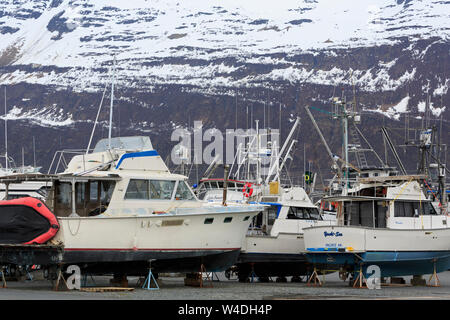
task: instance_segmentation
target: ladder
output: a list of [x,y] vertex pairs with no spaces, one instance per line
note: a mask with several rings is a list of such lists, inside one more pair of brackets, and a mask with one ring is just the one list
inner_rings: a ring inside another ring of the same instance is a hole
[[351,123],[353,124],[349,126],[349,131],[352,144],[353,144],[358,147],[357,148],[357,149],[352,151],[353,153],[354,151],[356,159],[358,167],[359,168],[367,168],[368,166],[367,160],[364,151],[358,149],[361,149],[361,143],[358,132],[357,131],[354,123]]

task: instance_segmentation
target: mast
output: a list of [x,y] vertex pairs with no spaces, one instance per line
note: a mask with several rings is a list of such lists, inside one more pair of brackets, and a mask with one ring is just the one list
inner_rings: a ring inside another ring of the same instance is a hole
[[33,136],[33,166],[36,167],[36,160],[35,145],[35,136]]
[[256,121],[257,147],[257,167],[256,180],[258,184],[261,183],[261,179],[260,174],[261,174],[260,165],[260,143],[259,124],[259,120],[254,120]]
[[114,56],[113,60],[112,77],[111,93],[110,106],[110,112],[109,127],[108,142],[108,146],[110,150],[111,148],[111,142],[112,128],[113,108],[114,92],[115,72],[116,57]]
[[7,136],[7,112],[6,95],[6,85],[4,89],[5,107],[5,154],[6,170],[8,170],[8,153]]

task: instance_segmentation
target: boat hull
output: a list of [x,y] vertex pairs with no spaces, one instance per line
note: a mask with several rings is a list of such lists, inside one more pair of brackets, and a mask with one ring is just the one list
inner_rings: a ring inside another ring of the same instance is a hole
[[148,262],[152,261],[152,266],[166,272],[198,272],[202,263],[208,271],[223,271],[235,263],[237,259],[244,240],[245,234],[251,219],[260,209],[245,209],[241,208],[221,212],[216,208],[198,213],[180,214],[174,215],[166,214],[158,215],[103,217],[87,217],[59,218],[61,228],[55,239],[64,244],[64,251],[62,263],[68,264],[105,266],[112,263],[123,264],[143,263],[148,266]]
[[[103,252],[93,262],[79,264],[82,273],[95,274],[105,274],[114,273],[132,275],[147,275],[151,260],[152,271],[156,273],[193,273],[201,271],[202,264],[208,272],[219,272],[224,271],[237,260],[240,250],[236,250],[222,251],[186,252],[181,255],[175,255],[172,253],[147,253],[135,255],[131,254],[128,255],[128,260],[117,259],[113,261],[98,261],[106,256]],[[71,259],[66,255],[66,264],[70,264],[67,259]]]
[[379,266],[382,277],[415,275],[430,274],[434,272],[442,272],[450,269],[450,229],[406,230],[380,229],[346,226],[337,226],[333,227],[318,227],[305,229],[305,244],[307,252],[306,257],[311,264],[318,266],[326,266],[345,269],[352,272],[358,272],[361,266],[363,273],[367,274],[367,268],[372,265]]
[[254,275],[258,277],[274,277],[302,276],[310,273],[310,266],[304,254],[294,254],[272,253],[241,253],[238,258],[236,265],[238,273],[241,278],[248,277]]
[[236,264],[237,270],[240,277],[246,277],[254,273],[257,277],[286,276],[298,276],[307,274],[307,261],[304,253],[304,248],[303,235],[296,233],[280,233],[276,236],[260,235],[246,235],[245,243]]
[[350,272],[359,272],[360,268],[366,277],[370,276],[373,271],[368,273],[366,269],[370,266],[378,266],[380,269],[380,277],[388,277],[432,274],[435,270],[437,273],[446,271],[450,269],[450,251],[427,251],[423,252],[419,251],[415,252],[390,252],[386,251],[384,252],[342,253],[310,253],[306,254],[307,259],[312,265],[321,266],[329,266],[330,269],[338,267],[342,267]]

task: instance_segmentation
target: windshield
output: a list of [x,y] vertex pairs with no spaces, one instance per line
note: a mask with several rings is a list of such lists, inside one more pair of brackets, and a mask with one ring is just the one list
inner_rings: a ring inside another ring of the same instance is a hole
[[421,215],[435,215],[437,214],[431,202],[416,202],[398,201],[394,201],[394,217],[413,217]]
[[[111,138],[111,149],[137,150],[153,150],[152,144],[150,138],[146,136],[135,136],[131,137],[119,137]],[[101,139],[96,145],[93,152],[101,152],[105,151],[109,149],[109,139]]]
[[287,219],[296,219],[315,220],[322,220],[322,219],[317,208],[303,207],[290,207],[288,212]]
[[130,179],[125,196],[125,199],[146,200],[171,200],[176,181],[172,180],[152,180],[134,179]]
[[175,195],[175,200],[196,200],[194,195],[191,191],[189,187],[187,185],[185,181],[179,181],[179,182]]

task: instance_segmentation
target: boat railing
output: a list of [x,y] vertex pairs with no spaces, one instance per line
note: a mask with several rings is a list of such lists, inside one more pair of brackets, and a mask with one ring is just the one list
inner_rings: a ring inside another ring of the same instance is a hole
[[[68,167],[68,163],[73,156],[78,155],[82,155],[86,153],[86,149],[63,149],[65,150],[60,150],[56,151],[54,155],[51,163],[48,170],[47,174],[51,174],[53,169],[53,174],[56,174],[64,171]],[[59,171],[59,170],[62,166],[62,170]],[[67,158],[70,156],[69,160]]]

